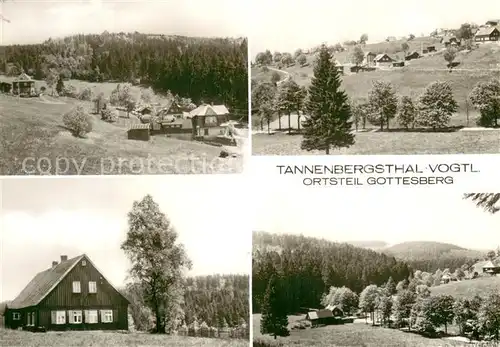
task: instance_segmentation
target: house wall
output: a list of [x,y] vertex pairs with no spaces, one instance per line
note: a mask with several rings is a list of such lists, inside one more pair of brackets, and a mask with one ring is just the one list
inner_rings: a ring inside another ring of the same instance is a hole
[[[63,280],[51,291],[47,297],[42,300],[38,306],[39,314],[39,322],[48,329],[63,328],[59,326],[54,327],[51,323],[51,310],[67,310],[106,309],[113,309],[113,323],[109,323],[103,324],[101,328],[98,323],[87,328],[93,329],[99,327],[99,329],[128,329],[128,317],[127,312],[128,302],[120,293],[113,288],[91,264],[88,260],[84,258],[87,264],[83,265],[81,260]],[[81,293],[73,293],[72,286],[73,281],[80,281]],[[97,293],[89,293],[89,288],[88,283],[91,281],[96,282],[97,289]],[[72,325],[70,326],[75,329],[84,328],[88,324],[81,324],[81,327]]]

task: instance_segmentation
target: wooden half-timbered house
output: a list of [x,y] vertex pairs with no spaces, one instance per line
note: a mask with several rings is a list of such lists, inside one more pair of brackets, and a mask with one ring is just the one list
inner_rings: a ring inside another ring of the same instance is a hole
[[60,262],[53,261],[51,267],[37,274],[12,302],[8,304],[4,314],[5,326],[14,329],[21,328],[28,330],[128,330],[128,309],[129,301],[108,281],[87,256],[84,254],[70,259],[66,255],[61,255]]

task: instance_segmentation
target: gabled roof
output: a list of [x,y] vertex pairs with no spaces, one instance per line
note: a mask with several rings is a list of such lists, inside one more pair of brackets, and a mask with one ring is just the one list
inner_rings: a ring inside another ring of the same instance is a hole
[[487,28],[483,28],[479,29],[475,35],[476,36],[490,36],[494,31],[498,31],[498,28],[496,27],[485,27]]
[[374,59],[374,61],[377,61],[381,59],[385,56],[386,56],[391,59],[392,62],[394,59],[390,57],[387,53],[381,53],[383,54],[378,54]]
[[85,258],[101,275],[103,279],[107,281],[112,288],[128,302],[130,301],[122,295],[102,274],[92,262],[85,254],[60,262],[55,266],[41,272],[36,275],[21,292],[7,307],[11,309],[18,309],[37,305],[64,279],[81,259]]
[[85,255],[81,255],[61,262],[53,268],[41,272],[36,275],[13,301],[7,307],[17,309],[36,305],[42,301],[62,280],[71,270]]
[[482,268],[496,268],[500,267],[500,259],[495,259],[497,260],[490,260],[486,262],[486,263],[482,265]]
[[31,77],[25,73],[24,72],[20,74],[14,81],[33,81]]
[[225,105],[201,105],[190,112],[189,112],[190,116],[190,117],[201,116],[205,116],[224,115],[229,114],[229,112]]

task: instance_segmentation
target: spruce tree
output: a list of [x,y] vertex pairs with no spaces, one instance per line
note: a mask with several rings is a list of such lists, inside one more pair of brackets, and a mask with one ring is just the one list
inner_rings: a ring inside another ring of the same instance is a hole
[[351,111],[347,95],[341,88],[341,75],[334,63],[331,55],[325,44],[320,48],[318,59],[314,68],[314,73],[309,90],[309,96],[306,106],[306,110],[309,116],[303,124],[304,132],[301,148],[308,151],[317,150],[324,150],[328,155],[330,152],[330,148],[339,148],[348,147],[354,144],[354,136],[351,131]]
[[62,76],[59,76],[58,81],[57,79],[56,90],[59,96],[60,95],[63,93],[64,89],[64,84]]
[[279,289],[279,283],[275,275],[272,275],[269,281],[264,297],[261,321],[261,327],[260,329],[262,334],[269,334],[274,336],[274,340],[278,336],[288,336],[289,332],[287,328],[288,324],[288,319],[286,309]]

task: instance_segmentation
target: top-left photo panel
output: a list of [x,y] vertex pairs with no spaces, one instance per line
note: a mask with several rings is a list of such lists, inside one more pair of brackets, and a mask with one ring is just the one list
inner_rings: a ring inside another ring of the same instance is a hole
[[0,0],[0,176],[24,175],[131,175],[240,173],[249,154],[248,59],[248,41],[246,35],[246,1],[219,0],[119,1],[94,0],[59,1]]

